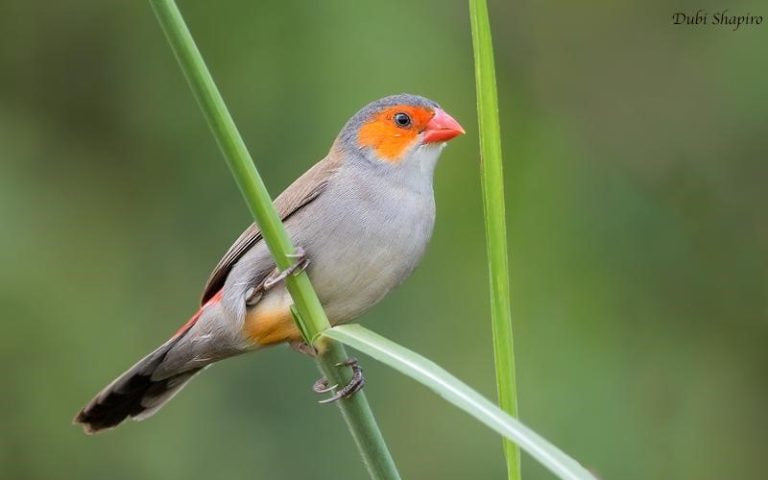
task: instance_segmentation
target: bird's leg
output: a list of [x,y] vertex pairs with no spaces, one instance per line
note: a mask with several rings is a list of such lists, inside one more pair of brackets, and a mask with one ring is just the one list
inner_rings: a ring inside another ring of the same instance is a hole
[[301,340],[293,340],[289,342],[290,348],[297,352],[301,353],[310,357],[314,359],[317,355],[317,350],[312,346]]
[[296,261],[290,266],[282,271],[276,270],[265,279],[263,285],[264,289],[268,290],[276,284],[283,280],[289,275],[298,273],[306,269],[310,262],[303,248],[297,247],[294,254],[286,255]]
[[245,296],[245,303],[247,307],[251,307],[255,305],[260,301],[263,296],[264,290],[263,286],[256,287],[252,287],[247,290]]
[[326,378],[321,378],[313,383],[312,389],[315,393],[322,394],[326,393],[338,387],[338,385],[329,386]]
[[[338,367],[347,366],[352,367],[353,376],[348,384],[336,392],[331,397],[317,402],[323,404],[333,402],[352,396],[363,388],[365,384],[365,380],[363,375],[363,371],[359,364],[358,360],[354,358],[350,358],[335,365]],[[327,379],[321,378],[314,383],[313,390],[317,393],[326,393],[338,387],[339,385],[329,386]]]

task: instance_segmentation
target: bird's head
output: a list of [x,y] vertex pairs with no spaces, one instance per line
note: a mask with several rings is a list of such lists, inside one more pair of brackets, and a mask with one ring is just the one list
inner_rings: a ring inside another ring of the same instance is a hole
[[421,96],[406,94],[400,94],[379,99],[365,106],[350,119],[340,133],[335,146],[347,152],[361,152],[363,157],[371,161],[397,165],[403,163],[410,158],[418,158],[420,152],[436,159],[445,142],[465,132],[461,125],[434,102]]

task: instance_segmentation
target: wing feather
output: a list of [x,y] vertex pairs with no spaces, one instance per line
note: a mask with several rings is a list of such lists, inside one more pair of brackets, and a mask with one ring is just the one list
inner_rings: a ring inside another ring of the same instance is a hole
[[[310,203],[324,191],[330,178],[340,165],[340,156],[331,154],[316,164],[281,193],[273,203],[282,221],[286,221],[291,215]],[[234,243],[218,263],[209,277],[204,290],[201,303],[204,304],[222,288],[231,269],[248,250],[262,240],[261,232],[258,226],[254,223],[247,228]]]

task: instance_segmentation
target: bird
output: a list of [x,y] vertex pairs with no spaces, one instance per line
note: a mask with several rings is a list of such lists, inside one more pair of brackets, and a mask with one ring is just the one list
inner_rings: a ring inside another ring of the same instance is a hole
[[[433,172],[447,141],[465,133],[461,125],[432,100],[408,93],[379,98],[363,107],[348,120],[332,144],[329,153],[286,188],[273,203],[297,252],[294,264],[283,272],[277,269],[257,224],[252,224],[237,239],[216,266],[205,285],[199,310],[161,346],[154,350],[104,388],[78,412],[73,422],[90,434],[115,427],[128,418],[139,421],[152,416],[204,368],[223,359],[287,342],[303,352],[300,332],[292,319],[292,302],[284,281],[287,274],[305,270],[332,325],[347,323],[361,316],[412,273],[424,254],[432,234],[435,218]],[[350,362],[358,383],[345,386],[344,395],[353,393],[363,386],[355,360]],[[329,391],[322,382],[314,386],[317,392]]]

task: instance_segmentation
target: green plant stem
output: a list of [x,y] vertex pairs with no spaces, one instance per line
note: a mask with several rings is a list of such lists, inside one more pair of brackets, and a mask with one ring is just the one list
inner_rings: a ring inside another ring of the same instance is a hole
[[[492,326],[498,398],[501,408],[512,416],[517,416],[516,379],[510,301],[510,287],[508,266],[504,187],[497,92],[492,40],[486,0],[469,0],[470,16],[474,53],[481,159],[481,176],[489,270]],[[504,439],[503,446],[506,460],[509,480],[521,479],[519,450],[514,443]]]
[[566,480],[596,480],[594,476],[573,459],[439,366],[426,358],[381,336],[359,325],[354,324],[334,327],[325,331],[322,335],[332,338],[360,351],[416,380],[434,391],[449,402],[457,406],[509,440],[515,442],[533,457],[560,478]]
[[[229,167],[279,269],[287,269],[292,263],[290,256],[295,250],[276,211],[266,188],[212,78],[175,2],[171,0],[149,0],[183,71],[223,153]],[[374,418],[364,394],[359,393],[337,403],[362,456],[372,479],[391,480],[400,478],[393,460]],[[311,343],[330,325],[320,302],[305,272],[287,277],[286,284],[294,303],[297,323],[307,342]],[[332,341],[320,346],[323,353],[316,357],[319,368],[331,384],[346,385],[351,376],[348,368],[337,368],[336,364],[347,358],[343,345]]]

